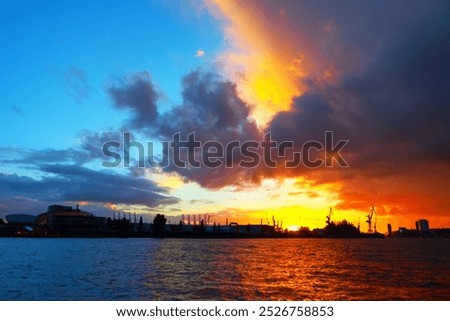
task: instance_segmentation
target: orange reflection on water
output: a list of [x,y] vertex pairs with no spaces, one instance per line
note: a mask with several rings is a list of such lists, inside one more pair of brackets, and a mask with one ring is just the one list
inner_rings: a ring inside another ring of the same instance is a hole
[[175,300],[432,300],[450,299],[449,281],[446,277],[446,268],[450,263],[450,251],[446,244],[446,240],[426,240],[432,242],[424,242],[420,239],[356,239],[351,240],[333,239],[224,239],[214,240],[196,239],[177,240],[162,240],[161,245],[152,258],[152,270],[148,276],[152,280],[147,285],[154,299]]

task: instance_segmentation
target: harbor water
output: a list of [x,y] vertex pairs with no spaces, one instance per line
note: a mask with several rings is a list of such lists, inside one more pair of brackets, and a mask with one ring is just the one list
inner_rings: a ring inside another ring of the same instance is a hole
[[450,240],[444,239],[231,239],[136,239],[0,238],[0,300],[450,300]]

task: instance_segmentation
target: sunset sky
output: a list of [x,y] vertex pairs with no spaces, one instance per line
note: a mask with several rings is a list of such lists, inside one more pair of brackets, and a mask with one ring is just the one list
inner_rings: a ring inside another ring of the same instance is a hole
[[[273,1],[269,0],[111,1],[10,1],[3,3],[0,12],[0,116],[0,217],[13,213],[40,214],[51,204],[80,205],[98,215],[112,215],[113,210],[144,214],[148,222],[158,213],[163,213],[175,224],[183,214],[209,214],[214,222],[236,221],[242,224],[272,221],[272,216],[286,227],[323,227],[330,206],[334,209],[335,220],[346,219],[366,230],[365,218],[373,205],[377,209],[377,229],[385,233],[387,224],[412,228],[416,219],[427,218],[431,227],[450,227],[450,1]],[[264,134],[270,132],[275,141],[293,141],[297,147],[310,140],[323,141],[326,131],[332,131],[336,140],[349,140],[341,153],[349,167],[336,166],[311,169],[303,166],[290,169],[280,165],[273,169],[261,164],[253,168],[240,168],[234,158],[232,168],[162,168],[138,168],[135,152],[130,167],[105,168],[102,147],[105,142],[121,139],[123,132],[129,132],[134,140],[142,143],[155,142],[155,154],[162,154],[161,145],[179,131],[184,138],[193,131],[202,142],[215,140],[225,145],[231,141],[262,141]]]

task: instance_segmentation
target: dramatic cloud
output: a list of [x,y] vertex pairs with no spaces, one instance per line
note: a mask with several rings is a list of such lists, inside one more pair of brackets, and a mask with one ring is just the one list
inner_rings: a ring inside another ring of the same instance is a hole
[[324,84],[310,79],[307,92],[294,100],[291,110],[278,114],[272,121],[269,127],[276,137],[281,138],[295,137],[304,140],[316,137],[326,130],[332,130],[343,138],[351,139],[348,152],[352,158],[352,164],[358,168],[384,162],[399,166],[408,164],[441,163],[449,160],[450,143],[447,138],[450,134],[450,98],[444,93],[450,84],[450,66],[447,62],[450,51],[447,40],[450,35],[450,30],[444,26],[447,15],[443,13],[435,13],[416,21],[411,28],[404,27],[389,32],[397,37],[386,39],[373,33],[367,40],[382,43],[382,47],[377,47],[376,55],[364,65],[364,71],[358,74],[344,73],[331,84]]
[[[157,133],[164,139],[170,140],[177,132],[184,141],[190,133],[195,133],[195,138],[201,142],[214,141],[218,142],[225,147],[229,142],[234,141],[244,142],[250,140],[261,140],[261,135],[255,123],[249,119],[249,107],[237,94],[236,85],[223,79],[214,73],[197,70],[187,75],[183,80],[183,88],[182,92],[183,102],[181,106],[176,106],[169,112],[161,116],[156,129]],[[225,168],[225,164],[213,169],[202,166],[198,168],[187,167],[182,169],[171,164],[165,171],[175,171],[187,178],[210,188],[217,188],[232,184],[237,184],[254,179],[252,171],[245,170],[237,165],[243,157],[235,153],[232,160],[234,168],[230,169]],[[196,154],[196,158],[201,160],[201,155]]]
[[[276,1],[264,0],[256,2],[250,0],[238,1],[211,0],[206,2],[211,12],[224,23],[224,33],[235,47],[224,53],[223,57],[231,76],[239,84],[239,91],[252,101],[257,103],[253,112],[260,120],[267,121],[267,115],[272,116],[278,111],[289,109],[291,97],[300,95],[308,88],[303,79],[312,80],[316,83],[332,84],[341,77],[347,75],[360,75],[366,71],[367,66],[375,60],[379,52],[397,43],[418,35],[429,34],[428,23],[443,30],[448,29],[445,22],[449,14],[448,3],[441,1],[411,1],[407,3],[400,1],[318,1],[314,0],[294,1]],[[402,58],[392,57],[394,61]]]
[[[120,142],[122,138],[121,134],[117,132],[98,132],[84,131],[79,137],[79,143],[71,148],[58,150],[54,149],[35,150],[27,149],[1,148],[0,163],[9,167],[13,166],[25,174],[6,174],[10,171],[0,172],[0,208],[4,211],[13,212],[19,210],[35,214],[44,210],[50,203],[84,203],[89,204],[95,212],[106,214],[105,207],[109,204],[119,204],[131,206],[141,206],[141,208],[154,209],[159,207],[178,203],[178,199],[167,195],[169,191],[146,178],[144,169],[132,167],[129,172],[118,169],[112,170],[106,172],[98,168],[104,158],[102,151],[102,146],[105,142],[112,141]],[[90,165],[97,169],[90,169]]]
[[96,171],[81,166],[73,165],[42,165],[39,169],[47,175],[39,180],[24,176],[15,175],[0,174],[0,188],[2,191],[2,201],[8,198],[20,197],[24,197],[50,203],[71,201],[76,202],[88,202],[109,203],[133,205],[142,205],[150,207],[177,203],[177,199],[172,197],[165,196],[166,190],[157,186],[152,182],[146,179],[126,176],[115,173]]
[[108,91],[113,100],[115,106],[120,109],[126,109],[130,111],[131,115],[129,126],[135,129],[140,129],[144,128],[156,120],[158,113],[156,103],[160,95],[156,90],[150,78],[150,74],[146,72],[135,74],[130,77],[121,79],[119,85],[110,87]]
[[[274,23],[264,30],[269,38],[277,37],[281,43],[289,42],[286,61],[293,60],[296,54],[301,54],[305,63],[302,75],[297,78],[303,85],[301,94],[294,98],[290,110],[276,114],[268,126],[276,140],[293,139],[299,144],[311,139],[320,139],[324,131],[332,130],[337,138],[350,140],[343,153],[350,166],[348,169],[322,169],[307,172],[302,168],[294,170],[264,171],[264,175],[279,176],[301,176],[319,183],[334,183],[341,199],[340,208],[365,210],[370,202],[378,204],[381,212],[400,213],[407,215],[445,216],[450,209],[448,190],[449,172],[444,169],[450,160],[450,99],[446,92],[450,85],[449,45],[450,30],[447,26],[450,5],[443,2],[416,2],[405,4],[399,2],[360,4],[353,3],[289,2],[258,4],[258,10],[250,4],[244,5],[247,14],[266,18],[272,15]],[[386,15],[386,6],[390,7],[390,14]],[[267,49],[280,51],[279,46]]]
[[158,123],[158,132],[168,138],[180,130],[184,135],[194,131],[200,139],[206,139],[224,141],[241,138],[250,138],[255,136],[258,132],[254,122],[249,120],[249,107],[237,94],[235,84],[229,81],[223,80],[218,74],[196,70],[184,77],[182,81],[182,94],[183,102],[181,106],[176,106],[169,112],[163,115],[161,120]]
[[[449,54],[448,40],[450,35],[448,27],[449,5],[438,1],[426,3],[415,1],[409,3],[385,1],[360,3],[349,1],[341,3],[314,1],[291,2],[287,1],[238,2],[221,2],[214,10],[219,10],[222,18],[230,22],[226,29],[228,37],[233,39],[237,48],[250,51],[251,55],[226,55],[227,63],[236,73],[234,77],[238,85],[221,79],[213,74],[199,71],[192,72],[183,79],[183,103],[167,113],[138,124],[137,129],[150,128],[153,134],[167,140],[179,131],[183,139],[192,131],[200,141],[216,140],[225,145],[232,140],[244,141],[261,140],[263,132],[271,132],[276,141],[294,141],[298,147],[308,140],[322,140],[325,131],[333,131],[335,139],[351,140],[342,153],[351,168],[322,168],[311,170],[301,167],[295,169],[258,167],[251,169],[236,167],[241,158],[232,159],[234,168],[182,168],[171,166],[166,171],[176,171],[184,177],[209,188],[258,182],[265,177],[301,177],[316,184],[331,184],[341,199],[340,207],[364,210],[375,201],[380,207],[380,213],[401,213],[417,215],[424,211],[434,211],[434,215],[444,215],[450,208],[448,193],[445,187],[450,178],[446,172],[436,176],[449,161],[450,101],[445,89],[450,86],[448,58]],[[266,126],[260,131],[250,117],[250,110]],[[142,93],[116,88],[130,94],[127,99],[134,102]],[[248,98],[255,106],[246,103]],[[153,87],[148,80],[146,86]],[[397,188],[383,188],[384,185]]]

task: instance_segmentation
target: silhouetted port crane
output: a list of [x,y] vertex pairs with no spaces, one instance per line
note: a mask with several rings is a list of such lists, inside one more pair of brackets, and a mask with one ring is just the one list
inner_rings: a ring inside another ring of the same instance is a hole
[[[372,208],[371,212],[367,215],[367,219],[366,221],[368,224],[368,233],[373,233],[372,226],[372,221],[374,214],[376,217],[376,212],[374,206],[372,206]],[[376,222],[375,224],[375,233],[376,231]]]
[[330,225],[332,221],[333,211],[331,206],[329,212],[330,213],[326,216],[327,220],[326,221],[327,225]]

